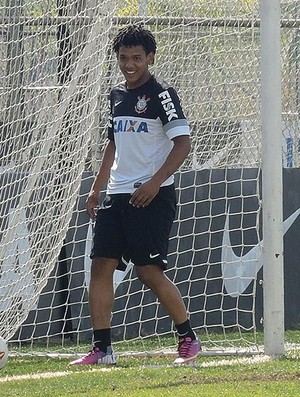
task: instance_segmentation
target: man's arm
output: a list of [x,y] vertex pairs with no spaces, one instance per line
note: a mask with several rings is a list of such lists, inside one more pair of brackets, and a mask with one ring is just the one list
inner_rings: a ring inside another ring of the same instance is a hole
[[132,195],[130,202],[133,206],[144,207],[148,205],[157,194],[162,183],[176,171],[177,171],[184,161],[189,153],[191,148],[190,139],[189,135],[183,135],[173,138],[174,145],[165,162],[162,166],[153,176],[149,181],[141,185]]
[[98,173],[92,186],[86,202],[86,208],[89,215],[93,220],[96,216],[95,212],[95,208],[98,206],[100,193],[101,191],[107,183],[110,175],[110,170],[112,166],[114,160],[115,154],[115,144],[113,141],[109,141],[104,151],[102,162]]

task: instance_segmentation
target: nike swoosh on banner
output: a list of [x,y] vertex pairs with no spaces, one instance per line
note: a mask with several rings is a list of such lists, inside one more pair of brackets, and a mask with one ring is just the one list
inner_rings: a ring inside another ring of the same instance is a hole
[[[228,294],[233,297],[237,297],[243,293],[256,276],[257,273],[263,265],[262,256],[263,239],[258,243],[246,254],[242,256],[239,256],[235,254],[232,248],[229,231],[229,207],[226,217],[222,244],[221,261],[222,273],[224,281],[224,285]],[[296,220],[300,213],[300,208],[299,208],[283,222],[283,234],[285,234]]]

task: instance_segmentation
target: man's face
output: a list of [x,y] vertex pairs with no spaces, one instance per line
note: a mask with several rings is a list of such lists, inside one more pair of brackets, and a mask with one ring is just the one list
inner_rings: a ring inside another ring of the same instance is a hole
[[144,84],[149,78],[149,71],[148,69],[149,65],[153,63],[154,59],[154,55],[151,51],[147,56],[143,46],[139,46],[125,47],[121,46],[117,55],[118,64],[122,73],[125,77],[127,83],[127,87],[130,89],[136,88]]

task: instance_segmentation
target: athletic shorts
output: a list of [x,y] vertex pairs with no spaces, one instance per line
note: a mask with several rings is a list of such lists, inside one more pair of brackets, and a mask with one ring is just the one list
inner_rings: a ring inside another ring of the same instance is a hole
[[[118,268],[122,270],[122,259],[126,262],[131,261],[134,265],[139,266],[154,264],[160,265],[165,270],[167,266],[167,260],[169,237],[171,229],[176,213],[176,195],[174,185],[161,187],[158,193],[148,206],[139,208],[132,206],[129,202],[132,194],[121,194],[107,195],[103,201],[98,211],[95,224],[91,258],[100,257],[111,258],[115,258],[120,260]],[[123,269],[127,267],[123,265]]]

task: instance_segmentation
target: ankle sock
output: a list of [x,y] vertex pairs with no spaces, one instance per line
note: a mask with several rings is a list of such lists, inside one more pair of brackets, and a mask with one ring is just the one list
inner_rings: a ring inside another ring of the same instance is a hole
[[111,330],[110,328],[108,329],[104,329],[94,330],[93,333],[93,345],[98,348],[102,351],[106,353],[107,351],[107,347],[111,345]]
[[189,337],[193,340],[197,339],[196,338],[196,336],[194,332],[191,327],[190,322],[191,321],[187,320],[183,323],[179,324],[175,324],[175,329],[176,327],[177,333],[179,338]]

